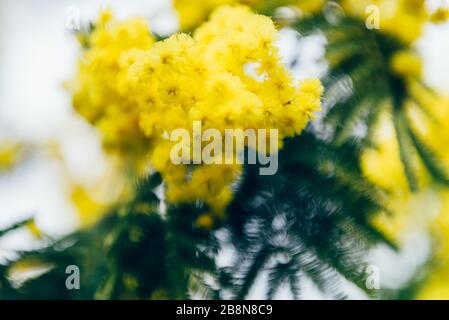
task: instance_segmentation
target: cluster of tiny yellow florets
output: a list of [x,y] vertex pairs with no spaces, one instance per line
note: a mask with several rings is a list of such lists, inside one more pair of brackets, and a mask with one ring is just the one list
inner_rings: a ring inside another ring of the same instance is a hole
[[120,150],[130,154],[140,153],[146,147],[146,142],[139,128],[136,101],[128,92],[121,90],[120,78],[124,72],[123,65],[129,62],[124,60],[129,51],[149,49],[153,45],[154,41],[147,24],[143,18],[135,18],[120,22],[113,20],[109,11],[103,11],[100,16],[87,42],[87,48],[79,61],[77,74],[70,87],[73,92],[73,106],[78,113],[98,128],[102,135],[104,147],[109,150]]
[[154,43],[145,24],[140,20],[131,20],[119,23],[109,19],[96,28],[90,41],[90,46],[80,63],[79,88],[74,99],[76,110],[100,129],[108,145],[116,146],[120,152],[126,152],[123,146],[133,145],[136,139],[145,141],[147,145],[145,151],[153,168],[162,174],[165,183],[167,200],[171,202],[188,202],[200,199],[210,206],[212,212],[221,213],[232,197],[232,185],[241,174],[241,165],[176,165],[169,158],[174,143],[166,135],[173,130],[182,128],[192,132],[192,121],[200,121],[203,129],[212,128],[219,130],[225,140],[224,129],[279,129],[279,143],[283,138],[300,134],[314,111],[320,108],[321,83],[313,78],[297,84],[281,62],[276,48],[273,43],[278,35],[271,18],[252,13],[249,8],[242,6],[224,6],[215,11],[208,22],[197,29],[193,36],[176,34],[165,40]]

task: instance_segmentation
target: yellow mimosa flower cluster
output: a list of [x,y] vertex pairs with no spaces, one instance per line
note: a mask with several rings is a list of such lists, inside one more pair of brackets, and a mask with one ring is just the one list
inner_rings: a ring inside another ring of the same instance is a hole
[[154,39],[145,20],[141,18],[135,18],[120,22],[113,20],[110,12],[104,10],[100,15],[94,29],[87,40],[87,48],[78,63],[78,71],[75,79],[70,84],[73,95],[72,103],[76,111],[87,120],[98,128],[102,135],[104,147],[110,151],[120,150],[130,156],[135,155],[141,155],[145,150],[147,143],[139,128],[136,101],[129,93],[121,90],[120,78],[124,71],[123,64],[129,63],[125,59],[127,52],[135,50],[143,50],[148,49],[154,44]]
[[118,150],[125,153],[128,147],[134,145],[136,139],[145,141],[146,148],[138,147],[147,154],[151,166],[163,175],[168,201],[176,203],[201,200],[208,204],[214,213],[221,213],[232,198],[232,185],[241,174],[241,164],[219,165],[177,165],[171,161],[170,156],[174,143],[168,137],[171,131],[182,128],[192,132],[192,123],[199,120],[204,129],[212,128],[220,131],[225,140],[225,129],[278,129],[279,143],[284,138],[299,134],[312,116],[312,112],[319,110],[322,87],[318,79],[309,79],[296,84],[290,73],[280,61],[277,48],[273,45],[278,35],[271,18],[252,13],[247,6],[222,6],[212,14],[210,20],[197,29],[193,36],[185,34],[176,34],[165,40],[153,43],[149,31],[141,20],[118,22],[109,19],[94,30],[92,37],[105,39],[101,41],[91,39],[89,48],[81,61],[79,83],[81,90],[76,92],[74,100],[76,109],[101,130],[108,145],[121,146]]

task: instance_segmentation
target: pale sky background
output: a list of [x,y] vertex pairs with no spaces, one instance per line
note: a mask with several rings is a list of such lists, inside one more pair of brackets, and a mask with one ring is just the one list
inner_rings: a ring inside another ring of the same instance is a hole
[[[141,15],[147,17],[153,30],[160,33],[169,33],[177,29],[177,22],[169,0],[129,0],[125,1],[77,0],[0,0],[0,141],[5,138],[15,138],[39,145],[49,140],[59,141],[70,173],[82,180],[99,178],[104,170],[105,161],[96,132],[71,110],[69,94],[63,90],[62,83],[73,75],[79,50],[77,42],[65,24],[69,10],[74,6],[79,10],[82,23],[94,19],[101,6],[111,8],[118,17]],[[55,237],[76,229],[77,221],[75,210],[68,199],[65,172],[58,161],[52,160],[44,153],[38,153],[12,173],[0,177],[0,229],[30,215],[36,216],[39,227]],[[380,267],[382,284],[399,285],[412,275],[415,267],[425,261],[429,248],[429,238],[418,226],[399,255],[381,248],[372,253],[372,260]],[[427,81],[431,86],[449,94],[449,25],[427,27],[423,40],[417,45],[424,57]],[[323,54],[323,40],[318,37],[306,41],[299,52],[293,51],[295,34],[290,31],[283,31],[279,44],[282,52],[287,58],[300,53],[302,65],[299,76],[315,76],[323,71],[323,66],[313,62]],[[16,232],[16,234],[0,241],[0,257],[10,257],[13,248],[27,248],[33,241],[27,232]],[[323,298],[311,283],[305,283],[304,298]],[[263,279],[259,279],[259,284],[251,293],[250,298],[263,298]],[[288,290],[282,290],[278,298],[289,298]],[[364,298],[355,288],[352,298]],[[436,208],[422,208],[431,215]],[[230,256],[223,254],[223,264]]]

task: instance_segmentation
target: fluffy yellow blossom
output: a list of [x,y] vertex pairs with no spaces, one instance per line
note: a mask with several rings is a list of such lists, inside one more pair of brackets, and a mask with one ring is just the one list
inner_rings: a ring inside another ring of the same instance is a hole
[[168,201],[176,202],[202,199],[211,206],[214,212],[221,212],[232,197],[231,185],[241,173],[241,165],[225,165],[199,166],[187,168],[177,166],[170,161],[170,152],[174,143],[163,137],[164,133],[180,128],[192,131],[192,121],[200,121],[204,129],[213,128],[224,134],[225,128],[260,129],[278,128],[280,139],[300,133],[305,126],[313,111],[318,111],[320,104],[321,86],[318,80],[307,80],[296,87],[291,75],[280,62],[274,43],[278,34],[273,23],[268,17],[253,14],[246,6],[224,6],[216,10],[209,21],[197,29],[193,37],[183,34],[177,34],[164,41],[157,43],[129,68],[130,91],[138,99],[142,129],[155,146],[151,151],[151,163],[163,176],[166,183]]
[[[185,34],[176,34],[165,40],[154,43],[136,35],[145,33],[135,26],[143,26],[139,23],[120,23],[108,20],[105,25],[113,26],[103,30],[97,29],[107,39],[115,36],[110,34],[114,28],[126,29],[120,33],[135,35],[125,37],[127,45],[121,47],[117,38],[112,46],[107,40],[98,55],[111,59],[101,74],[89,64],[81,63],[81,73],[88,82],[82,82],[81,99],[83,103],[75,108],[99,128],[107,145],[120,146],[121,152],[128,152],[123,146],[142,138],[146,143],[146,151],[151,166],[163,176],[167,201],[174,203],[201,200],[208,204],[212,212],[220,214],[232,198],[232,186],[241,174],[242,166],[234,161],[226,162],[235,164],[210,164],[181,165],[173,163],[170,156],[175,143],[169,139],[170,133],[178,129],[185,129],[192,134],[194,121],[200,123],[203,129],[214,129],[221,134],[222,143],[226,138],[226,129],[278,129],[279,146],[284,138],[299,134],[312,116],[313,112],[319,110],[322,87],[318,79],[309,79],[297,84],[281,61],[274,43],[277,38],[277,31],[270,18],[252,13],[247,6],[223,6],[212,13],[210,20],[198,28],[193,36]],[[93,42],[86,55],[97,57],[96,46]],[[87,111],[98,110],[102,111],[92,119]],[[198,151],[191,146],[186,146],[194,158]],[[234,152],[234,159],[244,146]],[[110,76],[107,81],[103,77],[108,71]],[[221,149],[215,157],[223,157]],[[106,62],[98,61],[94,65],[102,65]],[[86,96],[96,98],[85,100]]]
[[73,93],[73,106],[78,113],[99,129],[102,135],[104,145],[107,150],[121,152],[128,155],[138,155],[145,150],[147,143],[138,126],[138,119],[136,111],[136,102],[126,91],[120,90],[120,76],[128,64],[133,63],[127,57],[129,52],[149,49],[154,41],[147,24],[143,18],[135,18],[119,22],[112,19],[110,12],[104,11],[100,16],[88,40],[88,47],[83,53],[78,65],[78,71],[76,77],[71,84],[71,89]]

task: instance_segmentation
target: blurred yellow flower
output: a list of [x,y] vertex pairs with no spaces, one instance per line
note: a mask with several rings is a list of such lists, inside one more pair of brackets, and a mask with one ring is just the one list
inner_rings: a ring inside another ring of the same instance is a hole
[[81,226],[87,226],[91,225],[96,222],[99,218],[103,216],[107,208],[105,204],[100,203],[94,199],[90,193],[81,186],[75,186],[71,193],[70,198],[72,202],[75,206],[77,210],[81,224]]
[[396,74],[405,78],[412,78],[417,79],[421,78],[422,74],[422,61],[420,56],[410,50],[405,50],[396,53],[393,57],[391,63],[391,68]]
[[416,107],[411,110],[410,116],[415,130],[430,149],[446,171],[449,172],[449,98],[433,92],[416,81],[410,84],[412,94],[414,99],[420,104],[421,108]]
[[[382,213],[374,218],[374,224],[389,237],[398,240],[416,227],[430,231],[434,239],[433,256],[427,268],[428,277],[419,289],[416,299],[449,299],[449,192],[446,186],[432,186],[428,176],[422,168],[418,165],[418,173],[421,192],[413,193],[409,191],[399,156],[397,145],[391,120],[385,115],[381,120],[377,132],[378,149],[366,151],[362,157],[362,165],[366,176],[373,182],[386,189],[390,192],[388,207],[391,214]],[[449,114],[449,100],[431,91],[416,81],[409,81],[410,90],[414,100],[421,106],[416,107],[415,102],[408,102],[408,115],[414,131],[431,150],[447,172],[449,172],[449,132],[448,128]]]
[[[138,100],[141,118],[140,125],[155,146],[151,152],[152,165],[162,174],[167,185],[167,198],[173,202],[186,202],[201,198],[216,212],[222,211],[233,196],[230,186],[240,174],[240,165],[198,166],[187,171],[179,168],[170,161],[169,153],[174,144],[163,137],[163,133],[182,128],[192,131],[192,121],[200,120],[203,127],[217,129],[223,133],[226,128],[256,129],[263,128],[276,128],[280,130],[280,139],[300,133],[314,112],[320,108],[321,83],[317,80],[309,79],[296,86],[290,74],[280,62],[274,43],[277,34],[274,24],[268,17],[253,14],[247,7],[239,6],[232,7],[224,6],[216,10],[209,21],[198,28],[193,37],[183,34],[175,35],[164,41],[156,43],[145,55],[130,67],[129,76],[131,88]],[[249,72],[248,67],[254,68]]]
[[431,21],[434,23],[441,23],[445,22],[449,20],[449,7],[445,6],[446,7],[441,7],[437,9],[433,14],[432,12]]
[[[428,202],[431,197],[425,190],[415,193],[411,192],[404,170],[403,164],[400,157],[398,144],[395,129],[391,117],[388,113],[384,113],[380,118],[375,131],[375,148],[366,149],[363,153],[361,159],[361,164],[363,173],[367,179],[388,192],[388,200],[386,205],[389,212],[383,212],[373,217],[373,223],[386,235],[391,239],[398,240],[419,221],[429,221],[428,217],[423,217],[421,210]],[[415,158],[415,168],[418,178],[419,188],[423,189],[429,184],[429,178],[420,162]]]
[[15,143],[8,141],[1,141],[0,144],[0,173],[3,171],[8,171],[20,160],[22,153],[22,148],[19,143]]
[[[449,99],[432,92],[418,83],[413,83],[412,90],[415,99],[419,101],[424,108],[424,112],[417,108],[413,116],[415,127],[421,138],[431,150],[445,171],[449,173]],[[431,232],[434,238],[434,243],[433,258],[428,268],[428,277],[417,295],[417,299],[449,299],[449,192],[447,187],[439,186],[440,200],[441,206],[438,214],[431,225]]]
[[445,190],[441,195],[442,201],[441,209],[440,213],[432,226],[432,229],[435,240],[434,247],[434,256],[430,266],[429,267],[428,277],[423,285],[420,289],[416,298],[426,300],[445,300],[449,299],[449,191]]
[[150,48],[154,41],[144,18],[134,18],[120,22],[113,20],[110,11],[103,11],[87,41],[88,45],[79,61],[77,75],[69,85],[70,89],[73,93],[73,106],[78,113],[100,130],[106,150],[120,153],[129,157],[134,156],[139,157],[146,151],[147,143],[138,126],[138,118],[136,112],[136,104],[128,92],[121,90],[120,81],[122,66],[132,63],[129,59],[127,53],[131,51],[144,50]]
[[424,25],[432,20],[436,21],[438,16],[442,21],[445,15],[444,11],[438,11],[434,12],[435,18],[432,19],[432,12],[429,10],[425,0],[342,0],[340,3],[347,14],[358,17],[364,20],[367,19],[372,12],[367,8],[378,8],[378,14],[380,31],[390,34],[400,40],[405,44],[410,45],[421,36]]
[[120,205],[121,202],[125,203],[131,199],[135,192],[133,184],[129,183],[129,179],[122,171],[120,160],[114,162],[112,158],[107,164],[106,170],[94,180],[88,183],[79,181],[67,171],[67,179],[69,183],[68,197],[77,211],[80,228],[92,225],[108,213],[109,209],[115,205]]
[[384,113],[380,118],[375,131],[375,139],[376,147],[365,150],[361,158],[361,163],[364,174],[368,179],[377,185],[390,192],[404,193],[408,192],[409,186],[404,172],[403,165],[400,159],[399,150],[395,129],[391,117],[388,113]]

